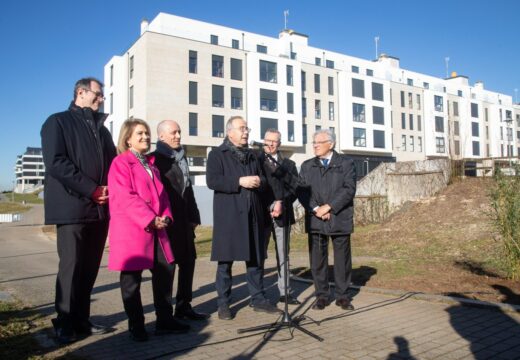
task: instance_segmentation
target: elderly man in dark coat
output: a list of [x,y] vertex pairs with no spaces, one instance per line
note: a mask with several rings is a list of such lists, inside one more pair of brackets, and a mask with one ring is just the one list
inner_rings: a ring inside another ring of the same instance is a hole
[[233,261],[246,261],[246,278],[251,298],[251,305],[255,311],[279,314],[280,310],[268,302],[265,296],[263,281],[263,266],[266,254],[263,227],[264,223],[262,202],[260,193],[265,185],[265,179],[262,175],[262,171],[257,159],[247,145],[250,130],[242,117],[236,116],[228,120],[226,126],[227,135],[222,145],[210,152],[208,156],[206,176],[207,186],[214,191],[214,199],[213,206],[214,222],[211,261],[218,261],[216,280],[218,315],[220,319],[229,320],[233,318],[229,307],[232,282],[232,276],[231,272]]
[[350,235],[353,231],[353,202],[356,190],[356,174],[353,161],[346,156],[334,151],[335,141],[335,134],[329,129],[318,130],[314,135],[313,146],[315,157],[305,161],[301,167],[300,175],[303,185],[309,188],[307,199],[302,201],[306,209],[306,228],[308,235],[311,269],[314,281],[316,300],[312,309],[323,310],[329,303],[328,260],[328,239],[332,241],[334,253],[334,272],[336,304],[345,310],[353,310],[347,291],[351,281],[352,265],[350,239]]

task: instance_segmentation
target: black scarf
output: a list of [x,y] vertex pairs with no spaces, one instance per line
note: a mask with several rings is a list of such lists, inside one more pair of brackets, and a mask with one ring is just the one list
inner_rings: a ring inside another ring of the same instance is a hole
[[236,158],[239,162],[245,165],[249,163],[249,157],[251,153],[250,149],[246,147],[239,147],[234,145],[228,138],[226,136],[223,143],[230,149],[232,156]]

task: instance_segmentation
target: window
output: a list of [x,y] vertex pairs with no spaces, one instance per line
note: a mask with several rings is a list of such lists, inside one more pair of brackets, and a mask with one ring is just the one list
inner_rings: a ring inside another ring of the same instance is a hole
[[434,105],[435,111],[442,112],[443,110],[443,98],[440,96],[435,95],[434,98]]
[[353,136],[354,146],[357,147],[366,147],[366,130],[362,128],[353,128]]
[[239,49],[239,41],[235,39],[232,39],[232,48],[235,49]]
[[425,82],[423,82],[423,85],[424,89],[429,89],[429,83]]
[[267,52],[267,47],[263,45],[257,45],[257,51],[258,53],[262,53],[266,54]]
[[453,112],[454,116],[459,116],[459,113],[458,102],[453,102]]
[[293,86],[293,66],[289,65],[287,65],[286,68],[286,79],[287,85],[292,86]]
[[241,81],[242,79],[242,60],[240,59],[231,58],[230,61],[230,72],[231,70],[230,76],[232,80],[237,80]]
[[516,132],[517,140],[518,142],[520,139],[520,131],[518,131]]
[[110,96],[110,107],[109,114],[113,114],[113,93],[111,93]]
[[473,152],[472,152],[474,156],[480,156],[480,146],[479,141],[472,141],[472,148]]
[[[260,89],[260,109],[264,111],[278,111],[277,106],[277,91],[264,89]],[[261,132],[262,134],[265,132]]]
[[414,123],[413,114],[409,114],[409,129],[412,130],[414,129]]
[[307,116],[307,109],[306,102],[306,98],[303,97],[302,100],[302,116],[305,117]]
[[328,95],[334,95],[334,78],[332,77],[328,77]]
[[406,151],[406,147],[407,143],[406,139],[406,135],[401,135],[401,149],[399,150],[404,151]]
[[189,115],[189,135],[192,136],[197,136],[198,134],[198,115],[199,114],[190,112]]
[[306,73],[303,71],[301,71],[301,86],[302,92],[306,91]]
[[334,116],[335,118],[334,112],[335,114],[334,107],[334,102],[330,102],[328,103],[329,105],[329,119],[330,121],[334,121]]
[[407,81],[407,85],[409,86],[413,86],[413,79],[408,78]]
[[260,120],[261,132],[259,133],[264,134],[265,134],[266,130],[271,128],[274,129],[278,129],[278,121],[277,119],[269,118],[265,118],[261,117]]
[[358,122],[365,122],[365,106],[366,105],[362,104],[353,103],[353,121]]
[[224,116],[220,115],[212,115],[212,137],[222,138],[225,136],[224,133]]
[[193,73],[196,74],[197,72],[197,52],[195,51],[190,50],[189,53],[189,73]]
[[296,52],[292,52],[291,50],[290,54],[290,58],[294,60],[297,58],[297,54]]
[[243,109],[243,89],[241,88],[237,88],[231,87],[231,108],[234,109],[239,109],[239,110]]
[[351,71],[354,73],[359,73],[359,67],[357,66],[352,65],[351,67]]
[[131,56],[129,60],[129,78],[131,79],[133,78],[134,70],[134,56]]
[[459,121],[454,121],[454,135],[459,136],[460,134],[460,130]]
[[317,57],[315,57],[315,65],[320,66],[321,66],[321,58]]
[[411,109],[413,109],[413,94],[409,92],[408,95],[408,107]]
[[362,98],[364,98],[364,81],[362,80],[353,78],[352,81],[352,96]]
[[321,130],[321,126],[320,125],[316,125],[315,127],[315,131],[317,131]]
[[435,131],[438,132],[444,132],[444,119],[443,117],[435,116]]
[[462,90],[458,90],[458,96],[461,97],[463,96],[463,94]]
[[189,84],[189,104],[196,105],[197,105],[198,101],[198,86],[197,82],[190,81]]
[[321,101],[316,99],[315,102],[315,119],[321,119]]
[[471,123],[472,127],[472,136],[477,137],[479,136],[479,124],[477,122],[473,122]]
[[401,113],[401,127],[402,129],[406,129],[406,115],[405,113]]
[[302,124],[302,142],[303,144],[307,144],[307,126],[306,124]]
[[374,148],[385,148],[385,132],[380,130],[373,130],[373,140]]
[[287,93],[287,111],[289,114],[293,114],[294,112],[294,94],[292,93]]
[[132,86],[130,86],[129,91],[129,108],[132,109],[134,105],[134,87]]
[[224,77],[224,58],[221,56],[216,55],[212,55],[212,76],[217,77]]
[[516,115],[516,119],[517,127],[520,127],[520,115]]
[[503,133],[503,127],[500,127],[500,140],[504,140]]
[[409,150],[410,152],[414,152],[414,136],[410,136],[409,139]]
[[210,43],[214,45],[218,45],[218,36],[214,35],[210,35]]
[[417,118],[417,130],[420,131],[422,130],[422,126],[421,115],[418,115]]
[[401,91],[400,94],[400,99],[401,107],[405,107],[405,95],[404,91]]
[[381,84],[372,82],[372,99],[375,100],[382,101],[384,100],[383,89],[383,85]]
[[224,107],[224,86],[216,85],[212,85],[212,106],[215,107]]
[[316,93],[320,93],[320,75],[318,74],[314,74],[314,92]]
[[485,120],[487,123],[488,119],[488,108],[485,108]]
[[506,121],[512,121],[512,112],[509,110],[505,110],[505,113]]
[[277,74],[276,63],[260,60],[260,81],[263,81],[273,83],[277,83]]
[[513,141],[513,129],[509,128],[506,129],[507,133],[507,140],[509,141]]
[[334,61],[330,60],[326,60],[326,67],[329,68],[333,69],[334,67]]
[[288,140],[289,142],[293,142],[295,141],[294,134],[294,121],[292,120],[288,120],[287,124],[288,134]]
[[373,70],[371,69],[366,69],[366,75],[369,76],[373,76]]
[[420,94],[416,94],[417,109],[420,110],[421,110],[421,96]]
[[422,152],[422,138],[420,135],[417,140],[418,140],[417,142],[418,152]]
[[439,153],[445,153],[445,142],[443,137],[436,137],[436,152]]
[[454,151],[455,155],[460,155],[460,141],[458,140],[454,140]]
[[478,104],[474,103],[471,103],[471,117],[478,118]]
[[331,126],[330,128],[329,126],[329,130],[333,133],[335,133],[335,128]]
[[382,107],[373,106],[372,108],[373,110],[373,123],[376,124],[384,125],[384,108]]
[[113,84],[113,65],[111,65],[110,68],[110,86],[114,85]]

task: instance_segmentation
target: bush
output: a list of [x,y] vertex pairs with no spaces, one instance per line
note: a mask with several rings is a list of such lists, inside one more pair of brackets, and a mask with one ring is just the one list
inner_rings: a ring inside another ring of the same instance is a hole
[[513,175],[507,176],[499,169],[497,169],[494,176],[495,182],[493,187],[490,192],[490,196],[492,208],[491,215],[493,224],[499,233],[504,247],[506,269],[510,278],[516,280],[520,279],[520,166],[517,164]]

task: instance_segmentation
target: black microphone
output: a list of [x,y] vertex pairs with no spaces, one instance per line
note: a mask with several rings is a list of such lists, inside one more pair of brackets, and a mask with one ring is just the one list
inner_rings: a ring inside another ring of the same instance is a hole
[[255,141],[253,140],[252,139],[249,143],[250,146],[262,147],[267,146],[264,143]]

